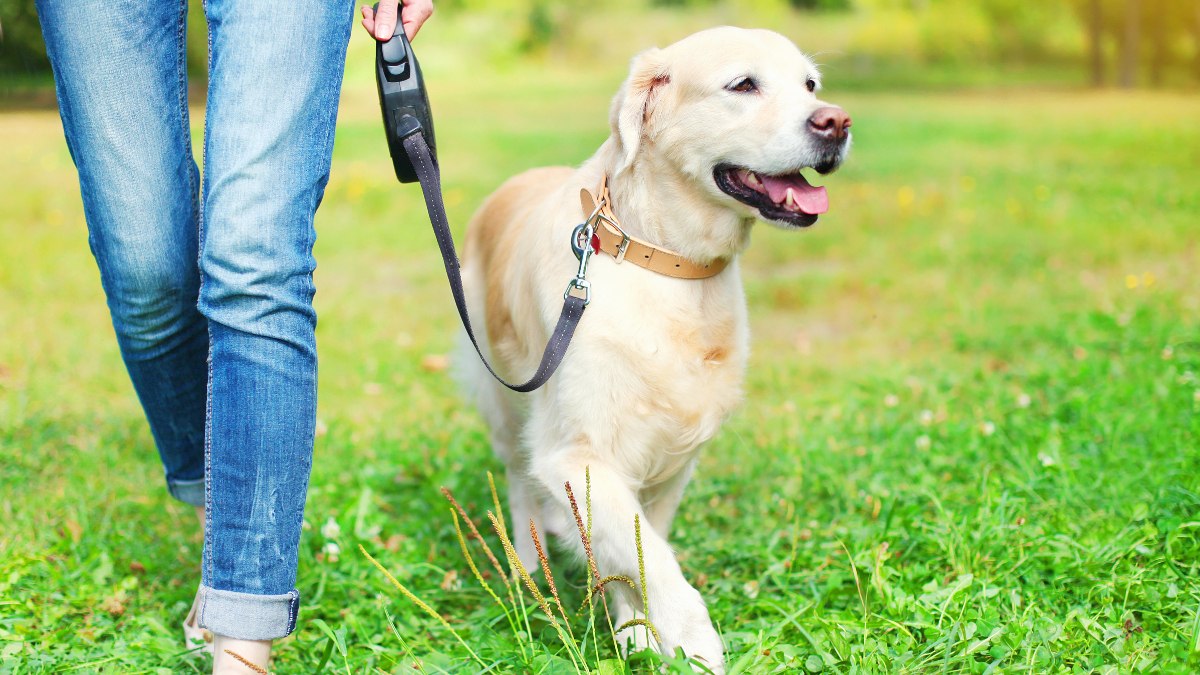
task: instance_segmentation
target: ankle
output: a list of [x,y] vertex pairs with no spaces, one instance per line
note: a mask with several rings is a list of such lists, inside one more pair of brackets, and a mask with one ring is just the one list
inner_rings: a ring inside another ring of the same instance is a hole
[[216,635],[214,645],[214,660],[213,675],[267,675],[272,644],[272,640],[242,640]]

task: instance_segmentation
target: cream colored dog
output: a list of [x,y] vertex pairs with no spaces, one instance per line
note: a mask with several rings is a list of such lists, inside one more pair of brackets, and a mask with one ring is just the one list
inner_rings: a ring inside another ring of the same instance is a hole
[[[684,577],[667,540],[672,521],[701,447],[739,402],[747,352],[747,315],[737,261],[757,217],[789,229],[810,225],[827,206],[824,188],[810,186],[799,170],[833,171],[849,149],[849,119],[841,109],[818,100],[819,71],[789,40],[774,32],[723,27],[700,32],[663,49],[652,49],[637,56],[610,112],[612,135],[581,168],[535,168],[508,181],[488,199],[468,225],[463,272],[473,324],[486,328],[485,351],[501,373],[522,378],[533,372],[561,309],[563,290],[578,265],[569,245],[573,227],[585,218],[580,201],[581,187],[595,192],[607,176],[613,212],[627,234],[700,266],[725,267],[710,278],[683,280],[604,253],[595,256],[588,271],[593,297],[560,368],[547,385],[531,394],[512,394],[492,380],[467,346],[459,362],[468,365],[470,386],[490,429],[495,452],[506,462],[514,540],[526,567],[539,567],[527,527],[530,521],[582,549],[563,484],[570,483],[581,503],[586,470],[590,469],[593,518],[592,548],[601,574],[639,578],[633,526],[635,515],[641,518],[649,620],[657,629],[665,653],[681,648],[719,674],[724,670],[722,644],[699,594]],[[644,616],[640,595],[613,583],[618,623]],[[638,627],[625,636],[644,646],[647,632]]]

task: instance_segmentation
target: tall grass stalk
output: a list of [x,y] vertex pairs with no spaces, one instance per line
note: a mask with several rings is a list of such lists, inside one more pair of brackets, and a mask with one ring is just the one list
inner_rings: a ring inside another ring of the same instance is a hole
[[[528,658],[526,651],[526,641],[521,639],[521,632],[513,613],[482,575],[477,566],[471,554],[459,520],[459,514],[452,508],[451,513],[454,523],[456,534],[464,557],[471,571],[477,582],[487,593],[504,614],[506,620],[509,624],[520,648],[523,657]],[[505,584],[511,599],[511,585]],[[449,496],[449,492],[443,488],[444,492]]]
[[407,598],[443,626],[463,647],[480,667],[485,670],[490,668],[451,625],[446,619],[402,584],[360,544],[359,549],[362,554]]
[[501,539],[501,543],[511,565],[549,620],[567,651],[575,668],[579,671],[581,658],[577,644],[574,640],[564,629],[549,606],[548,602],[517,555],[515,549],[505,529],[494,512],[489,512],[488,516],[497,534]]

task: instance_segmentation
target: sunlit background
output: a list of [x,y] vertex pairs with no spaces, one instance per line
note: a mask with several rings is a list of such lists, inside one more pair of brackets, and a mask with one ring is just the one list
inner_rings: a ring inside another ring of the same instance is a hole
[[[693,28],[724,23],[776,28],[794,38],[820,58],[843,88],[897,89],[909,86],[955,86],[1015,84],[1141,87],[1195,86],[1200,80],[1200,8],[1191,0],[1051,0],[1045,3],[1016,0],[700,0],[617,0],[600,4],[578,2],[453,0],[436,3],[438,20],[430,24],[426,45],[442,41],[455,55],[455,66],[492,68],[527,61],[564,65],[627,60],[630,52],[654,43],[674,40]],[[20,0],[0,1],[0,90],[12,99],[41,100],[49,73],[33,3]],[[200,3],[192,3],[188,62],[194,78],[203,79],[206,44]]]
[[[705,598],[726,642],[731,673],[858,672],[1200,672],[1200,24],[1200,3],[1190,0],[819,0],[512,2],[444,1],[415,43],[432,95],[449,212],[457,235],[483,198],[509,176],[536,165],[581,163],[607,137],[607,107],[636,52],[718,24],[774,28],[822,64],[826,100],[843,105],[854,118],[855,144],[845,168],[825,178],[832,210],[803,233],[758,226],[742,264],[753,337],[744,404],[705,451],[672,535],[685,573]],[[458,322],[416,187],[396,184],[387,157],[373,82],[373,43],[356,27],[349,52],[331,179],[317,221],[317,303],[321,375],[317,447],[301,554],[302,629],[276,651],[278,672],[475,672],[483,669],[444,626],[401,597],[356,550],[360,543],[434,608],[495,672],[580,672],[537,609],[515,634],[469,570],[438,487],[450,487],[482,527],[491,504],[486,473],[505,481],[477,414],[464,405],[448,372]],[[177,629],[196,587],[199,538],[189,514],[166,496],[152,443],[115,346],[31,1],[0,0],[0,672],[205,672],[205,660],[183,654]],[[203,134],[205,46],[201,9],[194,4],[189,33],[193,135]],[[555,559],[568,610],[582,604],[583,572]],[[625,672],[611,643],[584,649],[591,672]]]

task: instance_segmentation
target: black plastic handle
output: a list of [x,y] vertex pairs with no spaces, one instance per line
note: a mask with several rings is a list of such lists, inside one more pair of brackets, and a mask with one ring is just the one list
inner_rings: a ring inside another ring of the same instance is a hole
[[397,179],[403,183],[418,182],[417,173],[403,145],[404,138],[418,132],[423,135],[436,163],[436,145],[431,111],[419,64],[402,27],[397,25],[395,34],[389,41],[377,43],[376,64],[376,76],[382,115],[390,153]]

